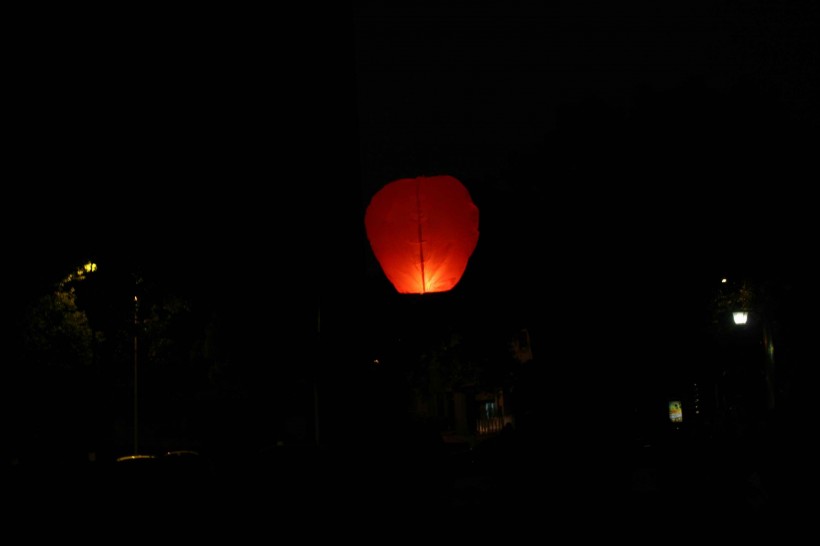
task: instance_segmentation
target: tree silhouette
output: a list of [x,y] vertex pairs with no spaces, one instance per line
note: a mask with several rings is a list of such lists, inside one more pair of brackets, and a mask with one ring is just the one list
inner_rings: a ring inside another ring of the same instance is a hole
[[23,360],[29,365],[45,369],[53,369],[76,370],[90,367],[93,361],[93,333],[86,314],[77,307],[76,294],[73,288],[56,290],[39,298],[26,312],[24,322]]
[[226,351],[217,315],[187,299],[159,281],[148,281],[124,269],[99,268],[90,263],[75,269],[28,302],[17,322],[16,344],[7,351],[15,363],[8,384],[13,385],[8,398],[17,454],[12,457],[33,458],[33,453],[50,451],[59,443],[73,454],[108,449],[128,441],[133,406],[135,366],[140,373],[140,418],[152,434],[181,437],[187,433],[182,425],[187,417],[189,402],[198,392],[224,384],[232,361]]

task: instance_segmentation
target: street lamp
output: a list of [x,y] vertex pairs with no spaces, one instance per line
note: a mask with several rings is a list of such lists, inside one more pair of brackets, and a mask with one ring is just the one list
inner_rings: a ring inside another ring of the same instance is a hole
[[746,325],[748,318],[748,313],[745,311],[736,311],[732,313],[733,320],[736,325]]

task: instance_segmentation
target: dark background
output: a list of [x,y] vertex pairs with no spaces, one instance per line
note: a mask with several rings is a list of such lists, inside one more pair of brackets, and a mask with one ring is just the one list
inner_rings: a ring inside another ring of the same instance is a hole
[[[627,418],[601,416],[601,400],[625,401],[621,393],[649,389],[664,380],[656,365],[683,348],[706,293],[720,276],[747,276],[773,284],[784,299],[792,352],[808,359],[810,332],[799,304],[815,292],[812,182],[816,177],[816,9],[810,4],[704,2],[679,6],[504,3],[354,3],[330,12],[183,10],[125,12],[38,11],[16,14],[7,79],[7,180],[3,219],[10,318],[69,268],[88,259],[153,278],[223,314],[245,360],[265,362],[250,373],[261,380],[279,378],[281,368],[303,360],[319,363],[330,406],[349,408],[329,419],[329,435],[367,437],[376,396],[361,382],[375,346],[391,346],[395,339],[451,327],[490,333],[529,327],[539,334],[532,344],[554,364],[543,373],[545,413],[553,417],[550,434],[588,447],[616,439]],[[465,276],[453,292],[426,301],[393,293],[368,247],[362,220],[372,194],[392,179],[448,173],[464,182],[480,210],[480,241]],[[671,327],[656,320],[679,308]],[[605,317],[589,323],[587,312],[600,309]],[[362,415],[353,434],[347,415]]]
[[[465,182],[481,212],[480,241],[461,282],[448,296],[474,329],[529,326],[536,355],[548,359],[545,374],[532,380],[542,386],[547,415],[569,424],[563,432],[588,447],[616,441],[632,400],[656,396],[705,360],[701,340],[719,279],[747,280],[765,288],[779,314],[768,317],[780,327],[783,362],[792,364],[799,403],[808,403],[806,385],[813,319],[803,306],[812,300],[815,206],[810,193],[817,125],[816,90],[816,11],[807,4],[704,2],[676,6],[636,3],[625,6],[586,2],[539,4],[518,2],[503,5],[449,3],[432,5],[359,3],[355,12],[357,97],[364,204],[382,185],[397,178],[446,173]],[[377,265],[366,247],[367,286],[385,285]],[[410,314],[418,325],[430,317]],[[389,286],[378,295],[389,300]]]

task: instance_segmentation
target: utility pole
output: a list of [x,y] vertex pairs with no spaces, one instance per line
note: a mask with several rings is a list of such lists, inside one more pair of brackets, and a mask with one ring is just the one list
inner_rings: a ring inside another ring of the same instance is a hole
[[139,453],[138,434],[138,365],[139,361],[138,354],[138,334],[139,330],[138,326],[139,322],[138,317],[139,303],[138,296],[134,294],[134,324],[133,347],[133,437],[133,452],[135,455]]

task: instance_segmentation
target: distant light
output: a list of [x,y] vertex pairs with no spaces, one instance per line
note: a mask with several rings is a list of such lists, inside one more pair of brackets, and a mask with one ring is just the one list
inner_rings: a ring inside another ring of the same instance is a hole
[[74,273],[70,273],[67,277],[60,282],[61,287],[69,283],[83,280],[83,279],[87,278],[88,274],[95,272],[97,269],[97,264],[92,262],[89,262],[77,267]]
[[156,455],[144,454],[135,454],[131,455],[121,456],[116,459],[116,462],[122,462],[142,460],[151,460],[156,459]]
[[722,278],[721,281],[721,283],[725,283],[723,284],[727,283],[727,278]]
[[681,401],[675,400],[669,402],[669,417],[671,422],[678,423],[683,421],[682,410],[682,405]]
[[740,312],[733,312],[733,317],[734,323],[739,325],[746,324],[748,316],[747,312],[743,311],[738,311]]

